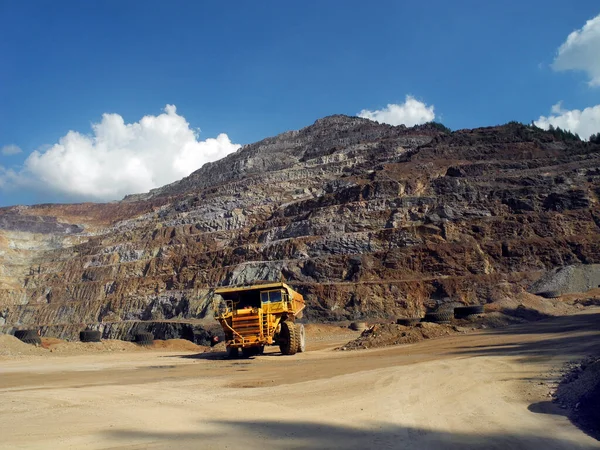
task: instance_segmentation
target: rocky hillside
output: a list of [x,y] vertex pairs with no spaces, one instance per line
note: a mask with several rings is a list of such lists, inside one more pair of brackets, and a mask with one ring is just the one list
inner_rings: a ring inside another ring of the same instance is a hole
[[247,146],[217,162],[206,165],[185,179],[145,194],[128,196],[121,202],[105,204],[43,205],[0,209],[0,331],[37,324],[73,330],[85,324],[106,323],[106,329],[137,320],[201,319],[209,312],[211,287],[260,279],[284,279],[306,296],[309,319],[325,320],[419,314],[430,301],[448,299],[470,303],[486,303],[527,286],[546,269],[576,263],[600,263],[600,144],[558,140],[550,133],[516,124],[450,133],[432,124],[410,128],[389,126],[354,117],[330,116],[298,131],[293,131]]

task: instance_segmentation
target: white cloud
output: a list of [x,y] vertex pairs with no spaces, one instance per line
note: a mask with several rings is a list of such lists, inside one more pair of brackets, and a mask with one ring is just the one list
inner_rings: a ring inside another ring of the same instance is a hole
[[572,32],[564,43],[559,48],[552,66],[554,70],[560,71],[571,70],[583,71],[587,73],[590,79],[589,84],[592,86],[600,86],[600,14],[592,19],[587,21],[585,25],[580,29]]
[[6,169],[2,166],[0,166],[0,189],[2,189],[6,186],[7,180],[7,169]]
[[434,106],[428,106],[424,103],[417,100],[414,97],[407,95],[404,103],[400,104],[388,104],[386,108],[374,111],[363,109],[357,116],[392,125],[405,125],[409,127],[433,121],[435,117]]
[[6,145],[1,148],[0,153],[7,156],[12,155],[18,154],[22,152],[21,148],[16,145],[10,144],[12,145]]
[[554,114],[547,117],[541,116],[538,120],[533,123],[537,126],[544,129],[548,129],[550,125],[568,130],[579,135],[583,139],[588,139],[593,134],[600,133],[600,105],[586,108],[582,111],[578,110],[566,110],[562,109],[562,101],[553,106],[551,111]]
[[551,111],[554,114],[562,114],[564,111],[562,107],[562,101],[559,101],[559,102],[552,106]]
[[220,134],[215,138],[198,141],[198,132],[192,129],[183,116],[178,115],[174,105],[167,105],[163,113],[157,116],[145,116],[138,122],[126,124],[120,114],[104,114],[101,121],[92,125],[93,135],[86,135],[71,130],[55,144],[42,151],[34,151],[26,160],[20,172],[6,171],[0,177],[8,184],[44,192],[50,191],[66,197],[81,200],[116,200],[128,194],[144,192],[183,178],[199,168],[205,163],[219,159],[237,150],[241,145],[232,143],[226,134]]

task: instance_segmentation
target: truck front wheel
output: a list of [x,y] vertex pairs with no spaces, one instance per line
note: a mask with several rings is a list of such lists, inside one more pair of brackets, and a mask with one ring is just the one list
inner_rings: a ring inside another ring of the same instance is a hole
[[305,350],[306,341],[305,340],[305,332],[304,325],[302,324],[295,324],[296,329],[297,345],[297,353],[303,353]]
[[298,343],[296,329],[295,324],[292,322],[283,321],[285,322],[281,322],[281,330],[279,334],[279,345],[282,355],[294,355],[297,351],[298,347]]

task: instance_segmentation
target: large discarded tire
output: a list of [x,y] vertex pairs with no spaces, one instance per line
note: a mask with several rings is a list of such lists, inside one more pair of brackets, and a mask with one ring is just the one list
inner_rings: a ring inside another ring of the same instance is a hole
[[37,345],[41,345],[41,340],[38,334],[37,330],[15,330],[14,336],[23,342],[28,344]]
[[85,330],[80,332],[80,341],[83,342],[101,342],[101,333],[100,331],[92,330]]
[[279,344],[280,350],[283,355],[294,355],[297,351],[298,345],[295,324],[292,322],[283,321],[285,322],[281,322],[281,330],[279,334]]
[[364,322],[352,322],[350,325],[350,329],[357,331],[363,331],[367,328],[367,324]]
[[464,306],[462,303],[454,301],[444,303],[439,306],[436,311],[437,312],[453,312],[455,308],[463,307]]
[[472,306],[468,306],[456,307],[454,310],[454,317],[458,319],[465,318],[472,315],[483,314],[484,312],[484,305],[474,305]]
[[19,339],[23,341],[25,339],[32,339],[39,338],[38,333],[37,335],[37,330],[17,330],[14,332],[14,336]]
[[152,345],[153,343],[154,337],[152,333],[144,332],[140,333],[135,334],[135,343],[139,344],[140,345]]
[[545,298],[557,298],[561,296],[561,292],[559,291],[547,291],[537,294]]
[[297,343],[297,353],[301,353],[305,352],[306,341],[304,325],[302,324],[295,324],[296,329]]
[[423,319],[424,322],[428,322],[437,323],[441,324],[450,322],[454,314],[450,311],[444,312],[434,312],[426,313]]
[[477,320],[480,316],[479,314],[472,314],[474,315],[469,315],[461,318],[471,321],[473,321]]
[[397,318],[396,322],[398,325],[409,326],[413,326],[421,322],[421,318]]

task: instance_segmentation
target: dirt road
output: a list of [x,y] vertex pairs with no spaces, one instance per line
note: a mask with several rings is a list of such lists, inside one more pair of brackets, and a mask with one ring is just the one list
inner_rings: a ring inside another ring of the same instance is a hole
[[600,448],[600,443],[574,427],[550,401],[548,382],[558,375],[553,370],[565,362],[600,350],[600,310],[496,330],[473,333],[378,350],[338,352],[323,348],[286,358],[273,352],[254,359],[229,361],[214,355],[186,353],[128,352],[78,356],[30,357],[0,361],[0,448],[72,448],[101,449],[184,448],[275,449],[310,448],[521,449],[583,449]]

